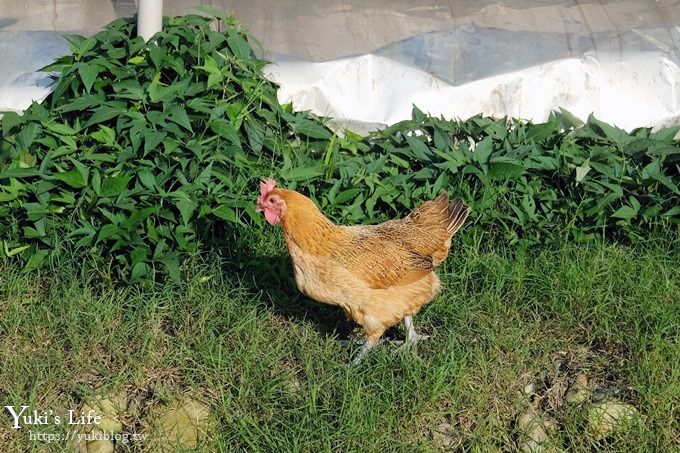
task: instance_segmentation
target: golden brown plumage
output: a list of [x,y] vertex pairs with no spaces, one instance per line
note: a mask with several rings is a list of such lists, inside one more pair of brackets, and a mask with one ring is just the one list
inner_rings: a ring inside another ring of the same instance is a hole
[[[350,318],[362,326],[366,337],[367,350],[379,340],[385,330],[417,312],[441,291],[440,281],[433,269],[448,256],[452,236],[460,229],[468,215],[468,209],[460,198],[449,202],[447,194],[443,192],[433,200],[423,203],[406,217],[376,225],[338,226],[329,221],[308,197],[291,190],[274,188],[275,183],[271,180],[262,183],[258,208],[272,224],[280,223],[292,261],[297,285],[305,295],[320,302],[341,306]],[[415,336],[409,317],[406,324]]]

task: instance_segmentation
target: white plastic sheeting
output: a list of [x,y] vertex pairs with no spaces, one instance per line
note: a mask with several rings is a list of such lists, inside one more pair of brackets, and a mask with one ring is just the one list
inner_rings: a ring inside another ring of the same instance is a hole
[[[355,0],[335,1],[217,0],[200,2],[234,12],[262,44],[264,56],[273,62],[266,74],[281,85],[279,96],[297,107],[336,118],[336,123],[361,132],[408,118],[413,104],[426,112],[451,118],[465,118],[478,113],[497,116],[507,115],[537,121],[545,120],[552,109],[564,108],[584,119],[591,112],[601,119],[628,129],[639,126],[659,126],[680,123],[680,0],[613,1],[573,0],[506,0],[502,1],[446,0],[421,1],[407,0]],[[0,68],[0,109],[24,109],[31,99],[44,97],[48,91],[45,78],[33,71],[69,50],[60,35],[63,31],[91,34],[116,17],[133,15],[138,4],[133,0],[0,0],[0,60],[7,63]],[[196,1],[164,0],[165,15],[188,14]]]

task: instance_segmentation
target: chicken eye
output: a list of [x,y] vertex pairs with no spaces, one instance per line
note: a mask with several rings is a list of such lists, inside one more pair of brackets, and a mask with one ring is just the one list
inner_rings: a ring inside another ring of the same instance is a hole
[[274,202],[274,198],[273,197],[269,197],[268,200],[268,202],[272,203]]

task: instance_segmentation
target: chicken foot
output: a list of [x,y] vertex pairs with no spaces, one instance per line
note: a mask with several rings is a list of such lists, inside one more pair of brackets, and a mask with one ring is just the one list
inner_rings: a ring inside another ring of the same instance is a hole
[[366,339],[362,345],[361,349],[355,358],[352,360],[351,365],[353,366],[359,364],[370,350],[379,344],[383,342],[383,339],[376,339],[374,340]]
[[[351,365],[355,365],[359,364],[371,349],[385,341],[383,338],[374,338],[370,339],[365,337],[357,341],[347,340],[338,340],[342,344],[352,344],[361,345],[361,349],[355,358],[352,360]],[[405,342],[397,341],[390,342],[394,344],[401,345],[401,348],[407,347],[415,344],[419,342],[430,338],[429,335],[418,334],[415,330],[412,316],[406,316],[404,319],[406,330],[406,338]]]

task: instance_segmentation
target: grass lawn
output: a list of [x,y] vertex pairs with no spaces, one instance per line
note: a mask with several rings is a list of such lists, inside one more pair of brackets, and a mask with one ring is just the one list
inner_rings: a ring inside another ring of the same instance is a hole
[[[122,418],[124,433],[144,432],[156,407],[188,395],[207,404],[211,426],[198,451],[509,451],[522,442],[518,418],[532,408],[555,422],[547,434],[558,451],[670,451],[680,447],[680,238],[660,238],[633,249],[618,245],[570,245],[527,252],[501,247],[458,245],[440,270],[445,291],[416,317],[416,328],[433,336],[414,350],[399,351],[389,343],[374,350],[360,366],[348,367],[351,350],[335,341],[348,336],[352,327],[339,310],[304,299],[293,285],[279,231],[268,230],[259,246],[259,256],[247,257],[232,254],[243,266],[221,265],[215,257],[199,256],[184,267],[182,284],[166,283],[153,287],[112,288],[95,272],[82,271],[80,261],[66,259],[53,269],[26,276],[11,264],[0,264],[0,401],[5,405],[29,405],[31,409],[60,411],[75,407],[96,392],[125,392],[131,403]],[[565,394],[579,374],[585,376],[594,390],[589,399],[611,398],[634,406],[641,415],[599,442],[590,430],[587,402],[581,405],[567,404]],[[13,430],[7,410],[0,415],[0,451],[64,451],[66,443],[31,440],[27,429]],[[153,451],[159,438],[151,433],[146,440],[119,445],[121,451]],[[66,432],[64,425],[35,428],[48,432]],[[401,329],[392,329],[387,338],[401,339]]]

